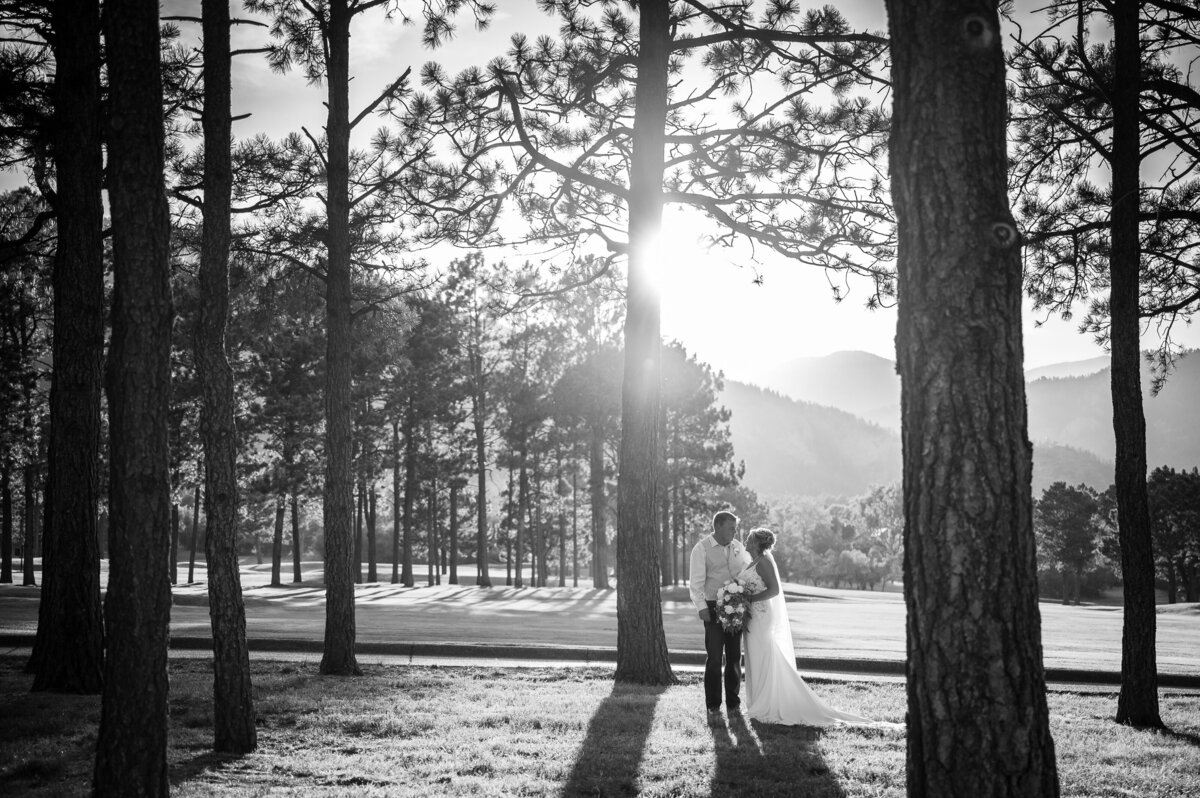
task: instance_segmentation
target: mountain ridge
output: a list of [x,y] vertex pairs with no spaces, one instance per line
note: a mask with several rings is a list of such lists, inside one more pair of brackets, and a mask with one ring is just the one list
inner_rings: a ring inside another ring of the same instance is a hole
[[[892,361],[869,353],[846,351],[819,358],[801,358],[791,361],[792,373],[776,372],[779,384],[766,387],[727,379],[720,400],[732,411],[731,426],[735,455],[746,462],[746,484],[764,496],[837,494],[854,496],[873,485],[900,480],[901,466],[899,431],[899,379]],[[1054,481],[1088,484],[1100,491],[1111,485],[1114,461],[1107,358],[1099,371],[1093,371],[1100,358],[1032,368],[1027,385],[1030,437],[1034,447],[1034,495]],[[1187,468],[1200,464],[1200,430],[1191,398],[1200,393],[1200,357],[1183,357],[1158,398],[1145,397],[1149,467],[1164,465]],[[789,387],[806,395],[798,397],[787,391]]]

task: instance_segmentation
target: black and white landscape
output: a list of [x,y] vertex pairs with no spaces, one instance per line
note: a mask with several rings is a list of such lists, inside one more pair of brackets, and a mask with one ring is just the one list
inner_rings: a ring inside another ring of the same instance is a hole
[[[736,456],[746,462],[745,482],[763,497],[798,495],[855,495],[871,486],[901,479],[900,413],[900,380],[892,360],[858,351],[796,359],[763,375],[761,387],[727,379],[721,400],[732,412],[731,431]],[[1034,445],[1034,496],[1056,480],[1104,491],[1113,481],[1114,437],[1107,357],[1034,368],[1027,372],[1028,433]],[[1148,368],[1142,369],[1149,467],[1164,465],[1189,469],[1200,464],[1200,434],[1195,399],[1200,393],[1200,355],[1182,357],[1160,393],[1151,395]]]

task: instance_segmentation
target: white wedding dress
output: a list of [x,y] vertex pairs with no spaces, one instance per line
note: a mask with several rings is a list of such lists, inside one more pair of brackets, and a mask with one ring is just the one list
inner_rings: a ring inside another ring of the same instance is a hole
[[[751,613],[743,639],[744,650],[745,712],[751,719],[774,724],[822,727],[841,724],[893,727],[897,724],[879,722],[834,709],[822,701],[805,682],[796,669],[794,648],[785,601],[781,590],[774,598],[751,603]],[[752,564],[736,576],[746,584],[751,594],[765,590],[764,582]],[[778,571],[773,558],[768,553],[765,558],[774,572],[778,583]]]

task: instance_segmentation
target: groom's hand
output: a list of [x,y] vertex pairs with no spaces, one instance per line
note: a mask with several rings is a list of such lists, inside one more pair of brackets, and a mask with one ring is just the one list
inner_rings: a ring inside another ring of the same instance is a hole
[[707,623],[711,621],[711,614],[710,609],[706,608],[699,611],[699,616],[703,623]]

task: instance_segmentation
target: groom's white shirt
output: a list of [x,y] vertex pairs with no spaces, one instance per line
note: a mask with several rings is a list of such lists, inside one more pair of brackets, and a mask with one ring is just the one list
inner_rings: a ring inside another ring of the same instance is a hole
[[750,558],[741,542],[735,538],[726,546],[721,546],[711,533],[697,542],[691,553],[689,587],[690,596],[698,611],[707,609],[707,601],[716,601],[718,588],[730,581],[750,563]]

